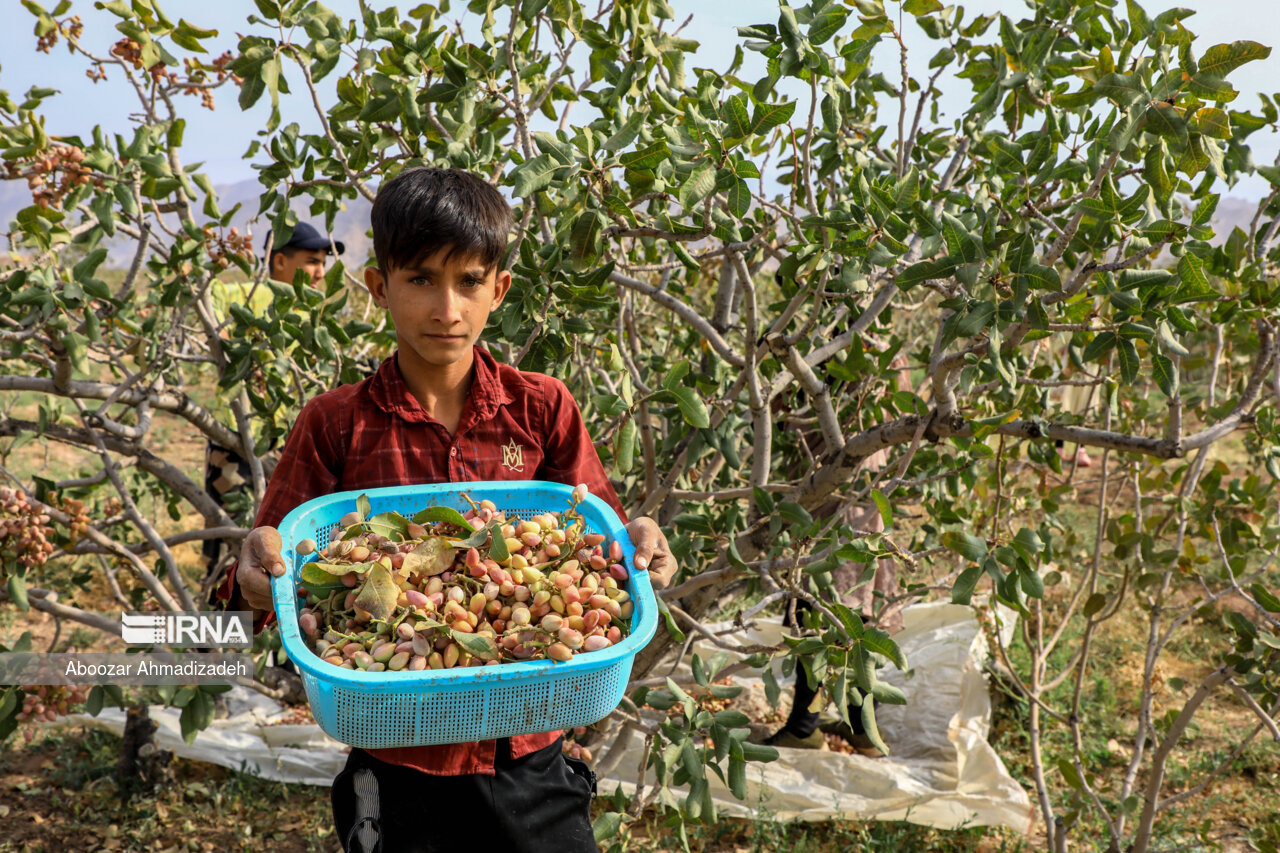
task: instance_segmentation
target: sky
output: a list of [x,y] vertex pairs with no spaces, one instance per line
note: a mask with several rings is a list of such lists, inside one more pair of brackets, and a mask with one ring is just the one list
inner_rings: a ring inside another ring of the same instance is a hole
[[[86,64],[60,44],[48,55],[36,52],[32,18],[13,0],[0,0],[9,10],[0,29],[0,86],[16,98],[33,85],[51,86],[61,93],[41,107],[47,117],[46,129],[53,135],[87,134],[95,124],[113,132],[127,132],[130,113],[136,109],[135,95],[117,76],[106,83],[93,84],[85,77]],[[1280,19],[1269,0],[1181,0],[1181,5],[1198,13],[1184,22],[1206,46],[1249,38],[1277,48],[1268,59],[1243,65],[1229,78],[1240,93],[1233,106],[1250,110],[1257,106],[1256,92],[1280,92]],[[230,183],[251,178],[255,174],[242,156],[267,116],[266,98],[246,114],[235,106],[235,90],[229,87],[217,91],[219,106],[213,113],[199,108],[195,99],[185,99],[187,126],[183,148],[184,162],[201,162],[215,183]],[[777,0],[670,0],[678,19],[693,18],[682,34],[701,43],[692,65],[720,69],[728,66],[737,39],[736,26],[777,22]],[[168,0],[160,5],[170,17],[220,31],[218,37],[209,41],[213,54],[235,45],[236,33],[247,32],[246,16],[255,11],[252,0]],[[84,42],[103,54],[119,36],[113,28],[117,18],[84,0],[75,0],[71,13],[80,14],[85,22]],[[308,100],[296,95],[282,98],[283,121],[297,121],[306,131],[319,128]],[[909,66],[916,77],[924,77],[928,60],[938,47],[918,31],[908,40]],[[979,0],[965,4],[967,18],[996,11],[1020,17],[1026,6],[1019,0]],[[1276,136],[1264,131],[1250,137],[1258,164],[1270,165],[1280,145]],[[947,122],[964,109],[964,81],[952,81],[953,86],[944,90],[942,121]],[[1264,179],[1253,177],[1233,188],[1232,195],[1256,199],[1270,189]],[[897,65],[895,45],[884,44],[875,64],[889,75]],[[355,16],[357,0],[329,0],[327,5],[343,17]],[[475,22],[462,0],[454,0],[448,19]],[[1143,7],[1153,16],[1167,8],[1166,4],[1148,0]],[[336,72],[321,84],[330,104]],[[405,10],[415,3],[401,2]]]

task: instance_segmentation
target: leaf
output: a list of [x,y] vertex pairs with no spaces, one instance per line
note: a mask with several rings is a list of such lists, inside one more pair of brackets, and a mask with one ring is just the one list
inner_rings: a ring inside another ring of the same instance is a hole
[[1211,107],[1207,107],[1197,110],[1191,117],[1190,122],[1193,127],[1205,135],[1210,137],[1222,139],[1229,139],[1232,135],[1228,114],[1224,110]]
[[1176,108],[1164,103],[1157,103],[1150,106],[1145,113],[1146,122],[1145,129],[1152,133],[1185,141],[1188,134],[1187,122]]
[[746,761],[741,742],[732,738],[729,743],[728,766],[728,786],[735,797],[741,800],[745,799],[747,795],[746,770]]
[[879,733],[875,717],[875,703],[868,701],[862,703],[861,713],[864,731],[874,746],[887,756],[890,752],[889,748],[884,742]]
[[972,562],[982,562],[988,554],[986,541],[963,531],[953,530],[944,533],[941,538],[941,544]]
[[1045,589],[1043,579],[1037,571],[1022,570],[1018,572],[1020,585],[1024,593],[1030,598],[1043,599]]
[[877,489],[872,489],[871,496],[880,514],[886,529],[892,528],[893,524],[893,510],[887,498]]
[[952,590],[951,599],[952,603],[964,605],[969,604],[976,585],[983,573],[983,568],[977,564],[962,571],[956,580]]
[[1211,285],[1204,271],[1204,261],[1190,252],[1185,252],[1178,264],[1177,271],[1183,286],[1178,290],[1177,297],[1178,302],[1218,298],[1218,293]]
[[569,256],[577,270],[586,270],[595,266],[600,253],[600,249],[602,229],[605,222],[604,217],[596,210],[586,210],[578,217],[573,226],[570,235],[570,249]]
[[925,15],[940,11],[944,8],[942,3],[937,0],[905,0],[902,5],[902,10],[908,14],[915,16]]
[[[405,553],[402,569],[424,576],[430,577],[443,573],[452,565],[455,555],[455,549],[451,540],[441,536],[428,536],[411,551]],[[500,532],[494,534],[495,542],[502,539]]]
[[474,531],[475,529],[460,512],[453,508],[445,506],[432,506],[424,509],[414,515],[411,520],[417,524],[442,523],[453,525],[467,531]]
[[595,842],[601,843],[616,837],[622,824],[623,814],[619,812],[606,812],[600,814],[592,823],[592,831]]
[[1112,73],[1101,76],[1094,84],[1093,92],[1098,95],[1112,99],[1123,105],[1127,105],[1146,95],[1145,91],[1140,80],[1135,76]]
[[356,501],[356,511],[361,521],[369,517],[371,510],[370,502],[365,494],[361,494]]
[[695,390],[687,387],[679,387],[668,391],[674,398],[686,422],[697,429],[707,429],[710,425],[710,417],[704,402]]
[[907,289],[915,285],[931,279],[937,277],[938,264],[932,261],[924,261],[913,264],[897,276],[894,284],[901,289]]
[[1028,285],[1032,289],[1052,291],[1060,291],[1062,287],[1060,275],[1056,268],[1035,264],[1029,264],[1022,270],[1021,275],[1025,277]]
[[[327,565],[316,562],[310,562],[303,565],[300,574],[300,582],[306,585],[310,591],[314,591],[318,587],[337,587],[344,586],[341,582],[340,577],[347,572],[329,571],[321,567]],[[334,569],[341,569],[346,567],[333,566]]]
[[638,171],[650,171],[665,162],[670,156],[669,148],[665,139],[659,139],[645,148],[622,155],[618,161],[626,168]]
[[751,121],[750,132],[758,134],[762,134],[790,120],[795,111],[797,102],[793,101],[782,104],[762,104],[757,107]]
[[555,172],[561,165],[549,154],[541,154],[525,162],[515,169],[509,177],[509,182],[512,186],[513,195],[518,198],[527,198],[550,184]]
[[1280,599],[1264,587],[1261,583],[1255,582],[1250,586],[1250,590],[1255,601],[1266,611],[1272,613],[1280,613]]
[[491,530],[490,554],[492,559],[500,563],[510,559],[510,552],[507,546],[505,538],[502,534],[500,524],[494,523]]
[[881,655],[889,659],[900,670],[905,672],[908,668],[908,662],[898,645],[887,633],[879,629],[869,628],[862,634],[861,641],[864,647],[870,651]]
[[387,512],[370,517],[363,523],[368,527],[384,531],[383,536],[386,531],[400,534],[401,539],[407,537],[408,525],[408,520],[396,512]]
[[1131,384],[1136,381],[1140,368],[1141,362],[1135,346],[1132,341],[1127,338],[1119,337],[1116,348],[1119,358],[1122,379],[1127,384]]
[[1086,362],[1090,362],[1098,360],[1109,352],[1116,345],[1117,337],[1113,332],[1101,332],[1087,345],[1081,355],[1081,359]]
[[197,690],[183,708],[180,717],[180,726],[183,739],[188,744],[193,743],[199,732],[205,729],[213,722],[215,707],[213,696],[202,690]]
[[1059,758],[1057,764],[1059,771],[1068,785],[1072,788],[1078,791],[1083,791],[1084,787],[1083,782],[1076,768],[1065,758]]
[[743,218],[749,210],[752,199],[751,192],[745,180],[738,178],[729,186],[727,195],[731,214],[738,219]]
[[716,188],[716,170],[714,165],[710,163],[702,163],[693,170],[689,177],[680,187],[677,195],[683,207],[688,208],[694,207],[704,199]]
[[481,660],[498,660],[500,655],[498,647],[494,639],[486,634],[467,633],[451,630],[450,633],[454,641],[473,656]]
[[1243,40],[1225,44],[1214,45],[1208,49],[1198,64],[1198,73],[1224,77],[1234,69],[1248,62],[1267,58],[1271,52],[1271,48],[1253,41]]
[[916,167],[912,166],[906,175],[899,179],[894,190],[895,207],[900,210],[909,210],[911,206],[919,197],[920,182],[919,173]]
[[[829,3],[820,10],[813,18],[809,25],[808,38],[811,44],[820,45],[828,40],[837,33],[847,20],[849,13],[848,9],[836,3]],[[908,0],[913,3],[919,0]]]
[[1178,375],[1171,359],[1159,353],[1152,353],[1152,360],[1153,376],[1157,384],[1166,397],[1173,398],[1177,393],[1179,385]]
[[25,612],[30,609],[27,592],[26,584],[24,578],[12,573],[9,578],[7,586],[9,595],[13,603],[21,610]]
[[606,150],[612,152],[620,150],[629,146],[635,141],[644,125],[646,114],[638,110],[632,112],[622,127],[601,146]]
[[725,123],[726,137],[731,138],[744,138],[750,134],[750,125],[749,114],[744,99],[739,94],[727,99],[722,107],[721,116]]
[[399,590],[391,575],[390,571],[380,564],[376,564],[370,571],[355,600],[355,606],[368,612],[373,619],[386,621],[391,618],[395,611]]

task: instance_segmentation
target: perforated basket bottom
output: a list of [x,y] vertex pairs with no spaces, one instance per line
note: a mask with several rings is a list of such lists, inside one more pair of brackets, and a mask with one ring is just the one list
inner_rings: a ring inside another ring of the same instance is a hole
[[338,741],[367,749],[465,742],[590,725],[611,713],[621,700],[631,670],[630,658],[602,670],[535,682],[485,684],[470,688],[452,687],[432,692],[364,692],[326,684],[304,672],[304,684],[319,726]]

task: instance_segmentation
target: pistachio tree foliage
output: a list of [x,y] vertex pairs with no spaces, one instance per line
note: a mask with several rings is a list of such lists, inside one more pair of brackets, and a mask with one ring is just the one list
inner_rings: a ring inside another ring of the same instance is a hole
[[[897,561],[904,595],[876,600],[877,617],[936,592],[962,603],[986,593],[1019,617],[1015,650],[992,631],[997,663],[1025,704],[1034,790],[1051,846],[1065,851],[1075,835],[1142,852],[1159,833],[1161,817],[1214,780],[1259,736],[1277,736],[1278,623],[1275,416],[1278,192],[1261,201],[1248,227],[1215,233],[1214,206],[1237,179],[1256,171],[1280,187],[1280,168],[1254,164],[1248,138],[1278,121],[1274,101],[1233,89],[1231,72],[1271,50],[1250,40],[1212,46],[1195,40],[1190,10],[1146,11],[1136,3],[1030,0],[1024,16],[974,15],[935,0],[782,3],[773,21],[744,21],[730,68],[695,68],[677,9],[660,0],[481,2],[457,25],[444,4],[400,10],[364,4],[354,20],[312,2],[259,0],[240,40],[167,17],[155,0],[98,3],[119,18],[118,34],[84,32],[68,1],[48,10],[27,0],[42,50],[69,48],[104,85],[132,85],[141,103],[133,134],[49,137],[40,118],[48,88],[0,98],[4,178],[28,182],[33,201],[13,222],[0,295],[1,388],[11,393],[0,421],[7,459],[56,442],[79,450],[82,470],[71,480],[19,482],[27,497],[6,516],[4,577],[12,604],[88,621],[71,599],[93,577],[133,604],[180,609],[198,600],[172,549],[206,537],[242,538],[253,506],[220,508],[156,438],[161,419],[247,454],[258,500],[269,472],[263,458],[310,395],[356,377],[355,354],[390,342],[351,269],[336,265],[320,290],[269,283],[203,174],[182,161],[183,109],[271,102],[270,118],[247,154],[262,164],[261,225],[287,241],[299,197],[327,219],[404,167],[428,163],[474,169],[514,200],[513,291],[490,325],[490,348],[511,363],[563,377],[577,396],[629,513],[653,515],[668,532],[683,572],[663,597],[666,631],[637,659],[631,696],[603,726],[602,766],[617,762],[609,737],[639,731],[650,756],[641,786],[605,829],[656,801],[677,820],[714,820],[709,774],[744,796],[748,762],[773,753],[746,743],[743,714],[704,711],[699,696],[732,694],[722,676],[761,669],[771,698],[779,692],[769,661],[821,683],[840,713],[860,713],[877,741],[873,704],[905,700],[876,677],[877,665],[908,666],[892,637],[842,604],[832,569]],[[1090,645],[1122,612],[1146,619],[1130,759],[1119,769],[1094,766],[1081,733],[1099,725],[1081,701],[1099,666]],[[1233,756],[1173,796],[1163,780],[1196,713],[1224,701],[1242,704],[1256,718]],[[1166,645],[1200,625],[1203,608],[1228,595],[1247,601],[1197,680],[1171,687],[1157,676]],[[810,603],[808,625],[779,648],[758,648],[706,625],[713,613],[746,622],[799,600]],[[210,299],[216,280],[237,273],[273,295],[262,315],[237,306],[220,319]],[[1092,448],[1103,472],[1084,513],[1053,443]],[[692,681],[677,683],[658,662],[692,636],[731,655],[693,659]],[[278,103],[287,96],[315,107],[313,129],[281,123]],[[121,284],[104,283],[108,241],[133,247]],[[971,91],[963,116],[938,117],[939,86]],[[885,531],[852,528],[847,508],[878,506]],[[200,692],[185,700],[198,728],[212,706]],[[908,56],[929,56],[927,79],[908,76]],[[189,523],[166,537],[158,511]],[[36,537],[57,547],[20,562]],[[1244,471],[1221,460],[1228,444]]]

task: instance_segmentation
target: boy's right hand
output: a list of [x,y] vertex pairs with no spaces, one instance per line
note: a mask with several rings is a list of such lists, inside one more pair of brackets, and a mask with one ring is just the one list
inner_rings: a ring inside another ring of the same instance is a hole
[[271,577],[281,577],[286,569],[282,556],[282,538],[275,527],[259,527],[251,530],[244,540],[236,573],[242,600],[255,611],[272,611]]

